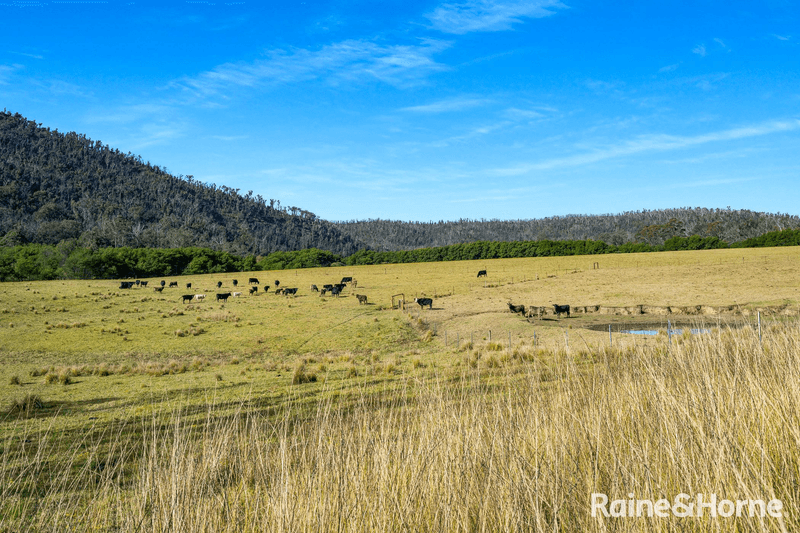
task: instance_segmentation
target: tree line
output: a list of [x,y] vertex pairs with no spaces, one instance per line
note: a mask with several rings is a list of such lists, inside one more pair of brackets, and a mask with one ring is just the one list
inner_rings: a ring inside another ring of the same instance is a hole
[[529,257],[542,257],[709,249],[781,246],[800,246],[800,230],[785,229],[731,244],[714,237],[691,236],[670,238],[660,245],[644,243],[627,243],[616,245],[594,240],[550,241],[515,241],[509,242],[483,241],[411,250],[389,251],[361,250],[348,256],[314,248],[295,251],[279,251],[263,256],[242,256],[200,247],[172,248],[168,249],[119,247],[94,249],[80,246],[77,241],[65,241],[56,245],[34,244],[0,247],[0,281],[71,279],[124,279],[291,269],[353,265],[365,265]]
[[370,249],[382,251],[403,250],[478,241],[572,241],[595,240],[618,246],[627,243],[644,243],[657,246],[674,237],[714,237],[729,243],[757,237],[767,232],[800,228],[800,217],[787,214],[758,212],[747,210],[696,208],[685,207],[672,209],[631,211],[618,214],[556,216],[536,219],[500,220],[478,220],[462,219],[455,221],[421,222],[374,219],[359,221],[338,222],[337,226]]

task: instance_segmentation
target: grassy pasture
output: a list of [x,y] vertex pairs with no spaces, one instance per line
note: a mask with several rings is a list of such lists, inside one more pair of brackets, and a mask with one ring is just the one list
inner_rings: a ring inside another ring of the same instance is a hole
[[[77,514],[92,528],[136,530],[135,521],[145,519],[145,531],[326,529],[351,509],[345,530],[429,529],[462,530],[604,528],[585,518],[586,491],[600,487],[610,491],[667,489],[774,492],[798,510],[796,490],[778,486],[780,479],[797,479],[785,467],[800,455],[781,446],[782,439],[793,439],[798,393],[794,387],[781,389],[775,375],[797,373],[798,324],[795,316],[766,320],[767,348],[756,346],[750,328],[701,338],[685,335],[672,339],[680,358],[666,351],[666,337],[615,336],[612,350],[606,333],[584,328],[600,319],[590,315],[530,322],[508,312],[506,302],[529,305],[738,305],[745,307],[800,304],[797,248],[762,249],[366,266],[165,278],[181,288],[119,290],[119,282],[100,280],[0,284],[0,414],[0,482],[0,531],[17,531],[27,513],[39,524],[31,530],[58,530]],[[175,475],[187,477],[179,519],[154,512]],[[352,275],[359,283],[339,298],[319,297],[308,286],[335,282]],[[403,293],[408,303],[421,296],[435,298],[432,311],[410,304],[407,312],[391,309],[391,296]],[[667,403],[685,415],[669,415],[663,428],[641,415]],[[753,460],[760,452],[772,458],[766,470],[752,471],[734,458],[741,453]],[[738,406],[734,397],[708,396],[708,390],[749,393],[754,405]],[[222,494],[235,516],[222,516],[218,499],[193,492],[196,488]],[[250,297],[246,278],[258,277],[271,291]],[[217,280],[224,282],[220,292],[244,292],[223,305],[214,301]],[[285,287],[299,287],[297,298],[273,295],[275,278]],[[300,505],[263,490],[273,486],[293,492]],[[350,491],[339,503],[328,498],[336,483]],[[29,394],[42,401],[28,410],[13,407]],[[205,301],[182,305],[181,294],[206,293]],[[373,521],[352,517],[376,506],[383,510]],[[315,463],[336,475],[315,482]],[[620,476],[610,465],[643,456],[624,467],[629,473]],[[291,449],[291,470],[281,463],[280,449]],[[555,482],[534,481],[535,464]],[[666,433],[677,439],[666,447],[655,445]],[[637,437],[622,443],[613,439],[628,430]],[[729,431],[729,440],[712,438],[710,431]],[[414,460],[434,449],[429,466]],[[486,460],[498,461],[501,471],[486,470]],[[44,494],[40,511],[29,491]],[[611,413],[614,420],[601,428],[599,416]],[[353,294],[367,294],[369,305],[359,305]],[[374,491],[393,501],[368,501]],[[663,521],[663,530],[681,529],[674,521]],[[764,357],[774,364],[769,371],[758,369]],[[698,522],[688,530],[707,530],[711,523]],[[629,424],[621,414],[631,410],[638,414]],[[584,432],[572,435],[573,416]],[[234,504],[240,494],[248,494],[247,505]],[[681,446],[692,450],[688,456],[674,455]],[[695,421],[686,435],[680,421]],[[733,357],[732,368],[714,366]],[[766,430],[780,423],[780,437]],[[593,407],[592,393],[606,399]],[[716,419],[702,418],[723,406]],[[98,463],[119,465],[98,472]],[[325,443],[345,451],[339,458]],[[3,512],[13,511],[15,519],[4,521]],[[480,269],[488,270],[488,278],[475,278]],[[259,460],[270,468],[253,471]],[[707,465],[718,460],[716,475]]]

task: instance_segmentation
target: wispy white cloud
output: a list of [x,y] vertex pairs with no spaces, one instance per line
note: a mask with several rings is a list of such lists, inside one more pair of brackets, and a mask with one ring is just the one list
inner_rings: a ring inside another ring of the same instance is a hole
[[511,29],[515,23],[521,23],[524,19],[537,18],[542,18],[552,15],[559,9],[568,7],[557,0],[468,0],[463,2],[441,4],[431,12],[425,15],[431,22],[431,27],[444,33],[457,34],[463,34],[479,31],[502,31]]
[[211,138],[227,142],[231,142],[239,140],[243,140],[249,138],[249,136],[247,135],[228,136],[218,135],[212,135]]
[[492,102],[492,100],[483,98],[465,98],[457,98],[447,99],[423,105],[402,108],[401,111],[406,111],[420,113],[428,113],[432,114],[459,111],[466,109],[483,106]]
[[102,123],[127,124],[139,121],[143,119],[152,120],[158,117],[162,117],[174,111],[170,106],[159,104],[149,104],[123,105],[112,109],[106,108],[91,112],[86,116],[84,120],[89,123]]
[[513,167],[497,169],[493,172],[497,175],[519,175],[538,170],[547,170],[586,165],[596,163],[610,159],[647,152],[651,152],[675,150],[715,142],[731,141],[741,139],[800,129],[800,120],[796,119],[775,121],[749,126],[694,136],[654,135],[646,135],[614,145],[600,147],[594,150],[561,158],[556,158],[534,163],[524,164]]
[[792,40],[792,37],[791,36],[787,36],[775,34],[773,34],[773,37],[781,41],[788,41]]
[[246,63],[226,63],[193,77],[186,77],[173,81],[170,86],[183,89],[197,96],[207,97],[220,94],[237,87],[252,88],[265,87],[314,80],[323,80],[333,84],[361,81],[365,79],[377,79],[390,85],[405,86],[419,83],[432,73],[448,68],[432,59],[434,55],[449,47],[450,43],[438,40],[424,40],[412,45],[393,44],[386,45],[364,40],[347,40],[314,50],[303,49],[283,50],[273,50],[266,53],[266,58]]
[[4,85],[8,84],[13,75],[24,68],[22,65],[16,64],[10,65],[0,65],[0,85]]
[[676,64],[669,65],[662,67],[657,71],[660,73],[671,72],[677,70],[680,65],[680,63],[676,63]]
[[180,124],[168,123],[151,123],[142,126],[139,134],[137,134],[136,141],[131,145],[131,149],[136,150],[155,145],[160,145],[180,137],[184,136],[184,129]]
[[521,109],[514,107],[506,109],[502,115],[512,120],[535,120],[545,118],[547,115],[540,110],[526,109]]
[[588,88],[598,92],[604,92],[613,91],[619,88],[620,84],[619,82],[610,82],[601,80],[589,79],[584,82]]
[[9,53],[13,54],[41,60],[44,59],[44,56],[37,54],[27,53],[23,52],[9,51]]
[[705,44],[698,44],[692,51],[692,53],[696,54],[704,58],[707,54],[707,50],[705,46]]

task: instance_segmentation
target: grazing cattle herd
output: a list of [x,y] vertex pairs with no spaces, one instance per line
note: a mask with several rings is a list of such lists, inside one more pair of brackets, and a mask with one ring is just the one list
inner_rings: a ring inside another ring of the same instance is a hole
[[[357,285],[357,281],[350,276],[345,276],[337,284],[324,284],[320,290],[316,284],[310,284],[310,291],[319,293],[320,297],[330,295],[338,298],[350,283],[354,289]],[[287,287],[279,288],[280,281],[275,279],[274,284],[276,288],[274,294],[281,294],[285,296],[297,296],[298,288],[291,288]],[[131,289],[135,287],[147,287],[149,281],[136,280],[134,281],[121,281],[118,289]],[[206,298],[206,294],[185,294],[180,297],[183,304],[193,301],[202,301]],[[229,297],[242,297],[242,292],[215,293],[215,301],[227,302]],[[414,298],[414,302],[419,305],[421,309],[427,308],[433,310],[433,298],[421,297],[423,298]],[[570,317],[570,305],[553,304],[554,313],[560,318],[563,313]],[[258,295],[259,289],[259,279],[251,277],[248,281],[250,295]],[[508,307],[511,313],[525,314],[526,310],[525,305],[517,305],[507,302]],[[354,294],[360,306],[368,304],[368,297],[364,294]],[[166,280],[160,280],[160,287],[155,287],[154,291],[161,293],[167,285]],[[479,270],[476,277],[487,277],[487,270]],[[178,287],[178,281],[170,281],[168,287]],[[216,285],[219,290],[223,287],[223,281],[217,281]],[[263,292],[267,294],[270,284],[263,285]],[[232,279],[233,288],[238,286],[238,280]],[[187,281],[186,288],[191,289],[193,284]]]

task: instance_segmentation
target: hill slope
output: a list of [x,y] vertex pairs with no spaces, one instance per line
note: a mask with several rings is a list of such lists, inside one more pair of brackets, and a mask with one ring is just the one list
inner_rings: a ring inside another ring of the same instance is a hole
[[573,215],[523,220],[464,220],[423,223],[382,220],[372,220],[331,223],[297,207],[280,207],[280,203],[224,186],[203,184],[189,176],[176,177],[130,153],[126,154],[76,133],[58,133],[16,114],[0,112],[0,245],[32,243],[54,244],[76,238],[83,246],[98,247],[170,248],[196,246],[243,255],[265,255],[273,252],[316,248],[347,256],[361,249],[392,251],[483,241],[598,240],[617,245],[635,241],[661,246],[670,237],[695,235],[718,238],[729,243],[754,238],[771,231],[800,228],[800,216],[743,210],[688,208],[627,212],[613,215]]
[[82,244],[95,246],[161,247],[203,246],[243,255],[314,247],[345,255],[364,247],[330,223],[296,207],[280,209],[277,201],[239,194],[235,189],[203,184],[190,176],[178,178],[130,153],[126,154],[76,133],[58,133],[5,110],[0,116],[0,235],[5,245],[32,242],[54,244],[66,239],[78,239]]
[[728,243],[732,243],[756,237],[772,231],[800,228],[800,216],[757,212],[745,210],[699,208],[649,210],[603,215],[573,215],[523,220],[474,220],[442,221],[429,223],[375,220],[340,222],[337,226],[354,239],[365,243],[372,249],[382,251],[408,250],[423,247],[431,247],[479,241],[600,240],[616,246],[635,241],[659,246],[670,238],[697,235],[704,237],[716,237]]

